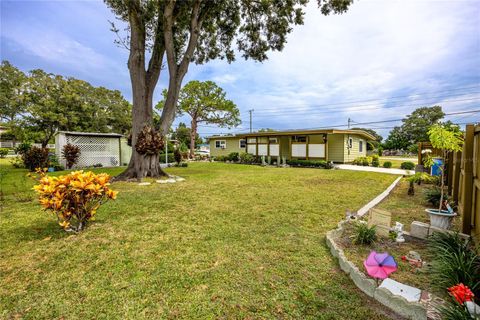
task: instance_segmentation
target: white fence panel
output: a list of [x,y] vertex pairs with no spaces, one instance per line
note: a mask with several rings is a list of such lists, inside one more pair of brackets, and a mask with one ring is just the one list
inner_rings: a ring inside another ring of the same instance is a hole
[[80,149],[80,153],[79,160],[75,167],[86,167],[100,164],[105,167],[120,166],[120,147],[118,138],[87,136],[74,136],[66,135],[66,142],[78,146]]

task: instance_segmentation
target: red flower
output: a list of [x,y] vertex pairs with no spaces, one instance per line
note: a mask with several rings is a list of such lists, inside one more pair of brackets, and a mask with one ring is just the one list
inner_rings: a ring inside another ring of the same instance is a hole
[[401,260],[403,261],[407,261],[407,257],[405,256],[401,256]]
[[454,286],[450,288],[448,288],[449,293],[455,298],[458,303],[462,305],[467,301],[471,301],[474,296],[474,295],[470,289],[462,283],[459,284]]

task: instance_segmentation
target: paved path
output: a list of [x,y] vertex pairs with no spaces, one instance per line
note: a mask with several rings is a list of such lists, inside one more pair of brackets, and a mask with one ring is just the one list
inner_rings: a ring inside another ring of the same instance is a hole
[[361,166],[345,164],[337,164],[339,165],[335,165],[335,168],[346,170],[360,171],[384,173],[398,175],[412,175],[415,173],[414,170],[405,170],[401,169],[385,168],[375,167],[365,166]]

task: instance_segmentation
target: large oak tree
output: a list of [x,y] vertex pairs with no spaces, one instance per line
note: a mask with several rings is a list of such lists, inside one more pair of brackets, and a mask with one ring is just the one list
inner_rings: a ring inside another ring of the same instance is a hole
[[[145,126],[152,126],[153,114],[153,94],[165,60],[168,68],[168,88],[160,123],[160,134],[166,135],[175,117],[177,103],[182,82],[191,62],[202,64],[213,59],[225,59],[230,62],[235,58],[235,45],[237,53],[248,59],[263,61],[267,59],[267,52],[271,50],[282,50],[286,41],[286,35],[292,31],[292,25],[303,24],[304,9],[308,0],[220,0],[216,1],[208,0],[105,0],[106,3],[119,18],[128,23],[128,41],[123,43],[129,50],[128,66],[131,79],[133,101],[132,146],[135,146],[138,135]],[[140,178],[144,176],[154,176],[157,172],[162,173],[158,163],[151,168],[151,161],[134,148],[128,169],[117,179]],[[345,12],[354,0],[317,0],[319,8],[324,15]],[[120,31],[114,27],[113,31]]]

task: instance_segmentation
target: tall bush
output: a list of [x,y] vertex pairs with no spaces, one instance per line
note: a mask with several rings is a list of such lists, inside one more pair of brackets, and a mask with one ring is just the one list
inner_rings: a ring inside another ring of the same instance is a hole
[[39,184],[33,187],[39,196],[39,201],[41,205],[45,210],[52,211],[57,217],[59,225],[63,227],[66,231],[73,231],[77,232],[84,229],[88,221],[93,220],[99,207],[109,199],[115,199],[118,192],[110,189],[109,184],[110,177],[107,173],[95,174],[92,172],[76,171],[64,176],[56,177],[51,177],[45,174],[45,170],[37,169]]
[[7,148],[0,148],[0,158],[4,158],[8,155],[9,149]]
[[182,153],[179,148],[176,148],[174,151],[174,158],[176,163],[179,164],[182,160]]
[[39,148],[34,146],[29,149],[22,154],[22,160],[26,168],[33,172],[38,168],[44,168],[49,166],[49,153],[48,149],[44,148]]
[[65,145],[64,145],[62,149],[62,155],[65,159],[66,161],[66,165],[67,169],[70,169],[77,163],[81,153],[80,148],[77,146],[69,143]]

